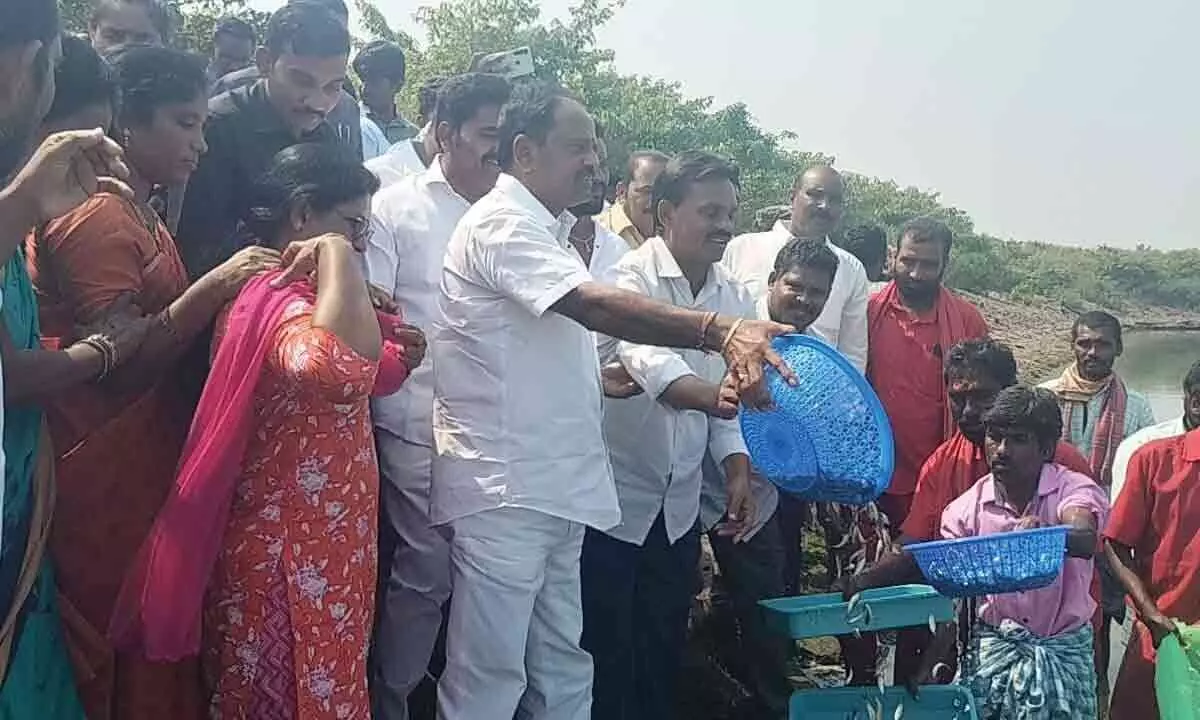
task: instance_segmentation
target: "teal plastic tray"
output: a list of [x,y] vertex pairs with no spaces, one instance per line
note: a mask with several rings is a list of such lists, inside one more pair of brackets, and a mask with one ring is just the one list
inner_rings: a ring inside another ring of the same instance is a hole
[[937,621],[948,621],[954,618],[953,602],[927,585],[904,585],[863,591],[851,614],[849,604],[837,593],[780,598],[760,601],[766,612],[768,625],[776,631],[795,639],[852,634],[856,631],[863,632],[911,626],[926,626],[931,615]]
[[[887,687],[882,695],[877,688],[853,687],[798,691],[794,692],[789,703],[789,720],[868,720],[873,717],[883,720],[894,720],[898,706],[903,703],[902,720],[977,720],[974,698],[968,688],[958,685],[934,685],[920,687],[917,698],[913,698],[905,688]],[[878,717],[872,715],[871,704],[880,701],[882,712]]]

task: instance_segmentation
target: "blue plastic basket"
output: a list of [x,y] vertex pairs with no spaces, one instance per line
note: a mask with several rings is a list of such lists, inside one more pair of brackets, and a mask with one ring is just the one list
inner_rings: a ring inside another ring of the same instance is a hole
[[776,407],[767,411],[743,410],[740,414],[741,429],[755,470],[784,490],[807,500],[863,505],[878,498],[888,486],[894,467],[894,446],[891,428],[881,403],[864,376],[837,351],[819,339],[796,333],[777,337],[771,344],[794,371],[799,384],[790,387],[772,367],[767,369],[767,384]]
[[1062,570],[1068,526],[1051,527],[1000,533],[953,540],[945,540],[909,545],[905,549],[913,555],[928,583],[943,594],[952,597],[968,597],[1024,591],[1041,588],[1053,583]]
[[877,700],[884,711],[878,716],[884,720],[894,720],[898,706],[903,702],[902,720],[976,720],[977,716],[974,698],[969,689],[960,685],[931,685],[918,688],[918,698],[913,698],[905,688],[887,687],[882,694],[874,687],[847,687],[793,692],[789,705],[789,720],[844,720],[849,717],[864,720],[871,717],[868,707]]
[[760,601],[765,613],[768,627],[793,639],[846,635],[858,631],[864,632],[911,626],[926,626],[931,616],[936,621],[948,621],[954,618],[953,602],[927,585],[905,585],[861,591],[852,612],[847,602],[837,593],[778,598]]

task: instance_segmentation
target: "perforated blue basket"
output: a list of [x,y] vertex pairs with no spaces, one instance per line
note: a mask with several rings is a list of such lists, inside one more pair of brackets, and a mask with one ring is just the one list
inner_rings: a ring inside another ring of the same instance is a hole
[[781,489],[808,500],[862,505],[877,499],[889,484],[895,462],[893,436],[885,411],[865,377],[837,351],[819,339],[796,333],[777,337],[771,344],[794,371],[799,384],[790,387],[772,367],[767,369],[767,385],[776,407],[767,411],[742,409],[739,422],[754,468]]
[[1054,582],[1061,572],[1065,554],[1068,525],[987,535],[954,540],[945,540],[909,545],[904,549],[912,554],[929,584],[944,595],[952,597],[968,597],[1024,591],[1042,588]]

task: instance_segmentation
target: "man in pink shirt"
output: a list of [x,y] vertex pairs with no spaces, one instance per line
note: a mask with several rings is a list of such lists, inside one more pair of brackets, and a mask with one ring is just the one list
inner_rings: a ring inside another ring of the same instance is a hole
[[1109,511],[1106,493],[1088,477],[1051,462],[1063,425],[1055,396],[1047,390],[1019,385],[1004,389],[984,417],[985,451],[991,471],[947,507],[942,516],[942,536],[948,540],[1032,528],[1068,524],[1067,555],[1060,576],[1050,585],[1038,590],[979,597],[968,657],[964,661],[964,673],[976,697],[981,718],[1045,718],[1096,717],[1096,686],[1091,619],[1097,606],[1090,593],[1097,539]]

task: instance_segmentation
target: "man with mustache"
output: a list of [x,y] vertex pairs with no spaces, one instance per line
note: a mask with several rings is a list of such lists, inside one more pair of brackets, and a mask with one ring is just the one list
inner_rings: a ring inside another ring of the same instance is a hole
[[[736,394],[759,406],[765,361],[776,367],[790,383],[796,376],[770,347],[770,339],[790,327],[664,303],[641,294],[595,282],[567,237],[577,218],[565,211],[588,197],[597,165],[595,125],[583,105],[561,91],[532,80],[516,86],[500,117],[498,156],[501,173],[493,189],[470,208],[454,230],[445,257],[433,343],[435,447],[431,507],[432,522],[451,525],[452,597],[448,623],[447,662],[438,687],[438,714],[444,720],[489,720],[519,716],[539,720],[585,720],[591,715],[592,659],[579,643],[583,622],[580,593],[580,557],[586,528],[609,530],[621,521],[621,511],[604,442],[600,371],[593,331],[633,343],[720,351],[728,365],[731,390],[722,402],[732,405]],[[714,232],[706,236],[705,252],[714,252],[723,238]],[[636,378],[650,396],[661,395],[648,377]],[[714,199],[729,205],[728,194]]]
[[[1063,415],[1063,437],[1089,458],[1093,477],[1107,492],[1112,485],[1112,470],[1118,447],[1125,438],[1154,424],[1153,411],[1146,396],[1128,389],[1113,366],[1123,350],[1121,325],[1116,317],[1101,311],[1090,311],[1079,316],[1072,327],[1071,336],[1074,360],[1059,377],[1042,384],[1057,396]],[[1103,555],[1097,562],[1102,615],[1098,618],[1096,657],[1100,698],[1107,699],[1111,624],[1124,622],[1126,611],[1124,592]]]
[[[237,228],[247,208],[243,206],[251,183],[263,173],[278,152],[298,142],[343,142],[343,134],[326,119],[342,97],[351,39],[343,20],[327,7],[308,0],[297,0],[272,13],[257,60],[261,80],[211,99],[205,133],[208,150],[189,179],[176,238],[190,276],[199,277],[254,241]],[[356,108],[352,127],[361,127]]]
[[[782,501],[774,485],[757,475],[751,475],[750,486],[754,514],[743,537],[729,536],[722,525],[730,502],[726,477],[710,453],[705,460],[700,509],[700,528],[706,533],[721,573],[717,590],[727,595],[738,633],[719,645],[714,650],[731,673],[750,693],[742,716],[755,718],[784,717],[791,689],[787,676],[787,664],[791,653],[788,639],[765,625],[759,601],[785,595],[786,550],[781,517]],[[839,258],[823,240],[794,238],[779,251],[770,274],[767,293],[754,304],[753,316],[792,326],[799,332],[813,335],[812,324],[820,316],[835,280]]]
[[598,162],[591,183],[591,191],[588,200],[568,209],[578,219],[569,234],[569,239],[594,278],[606,282],[612,270],[629,249],[624,239],[597,221],[596,217],[603,211],[609,179],[607,146],[602,137],[598,137],[596,148]]
[[624,239],[629,248],[636,248],[658,233],[651,205],[651,193],[654,182],[665,166],[669,158],[663,153],[651,150],[640,150],[632,153],[629,158],[626,171],[627,178],[617,184],[615,203],[601,214],[599,219],[601,224]]
[[825,308],[812,326],[814,333],[836,348],[861,370],[866,367],[868,351],[867,329],[868,278],[862,263],[850,253],[833,244],[829,239],[840,221],[844,207],[844,184],[840,173],[826,165],[818,165],[808,169],[797,177],[793,189],[790,220],[779,220],[771,231],[740,236],[730,243],[723,261],[738,279],[745,283],[755,298],[765,297],[776,256],[790,238],[806,238],[826,242],[839,259],[837,275]]
[[1184,416],[1188,432],[1152,441],[1133,453],[1129,461],[1124,486],[1117,495],[1115,484],[1112,517],[1104,532],[1107,557],[1115,574],[1130,597],[1137,618],[1113,691],[1110,717],[1114,720],[1156,719],[1160,716],[1155,694],[1156,650],[1167,635],[1176,632],[1176,622],[1191,625],[1200,623],[1200,539],[1200,431],[1195,429],[1200,418],[1200,361],[1190,368],[1184,380]]
[[975,307],[941,285],[950,257],[953,235],[943,222],[923,217],[906,223],[899,232],[892,279],[869,302],[870,351],[866,373],[889,416],[895,437],[896,463],[891,483],[878,502],[894,531],[904,525],[921,467],[937,447],[952,436],[956,427],[946,399],[947,387],[943,370],[945,353],[960,341],[988,336],[988,325]]
[[[729,488],[729,533],[740,534],[753,514],[749,502],[749,461],[736,421],[736,398],[720,389],[726,366],[721,358],[698,349],[678,350],[621,342],[616,355],[645,393],[626,399],[605,401],[603,427],[621,512],[621,524],[606,530],[586,530],[581,564],[584,622],[582,645],[593,657],[595,668],[592,715],[598,718],[663,718],[672,717],[700,547],[698,522],[702,459],[709,450],[725,470]],[[686,152],[669,161],[654,183],[652,202],[662,232],[623,257],[614,268],[614,286],[680,307],[739,316],[751,314],[751,301],[744,289],[718,263],[734,228],[739,181],[736,167],[708,153]]]
[[[381,469],[384,518],[397,542],[390,555],[380,554],[385,580],[378,605],[372,689],[374,710],[379,717],[406,720],[409,716],[408,698],[425,675],[442,621],[442,607],[450,593],[449,543],[444,528],[430,527],[429,506],[432,457],[433,371],[429,361],[414,370],[398,393],[371,403]],[[376,195],[373,201],[373,229],[366,254],[369,281],[391,295],[408,322],[427,333],[432,332],[445,251],[455,227],[472,203],[491,190],[499,173],[495,155],[499,113],[510,94],[509,83],[498,76],[473,73],[449,78],[438,97],[435,132],[443,149],[425,172],[407,177]]]

